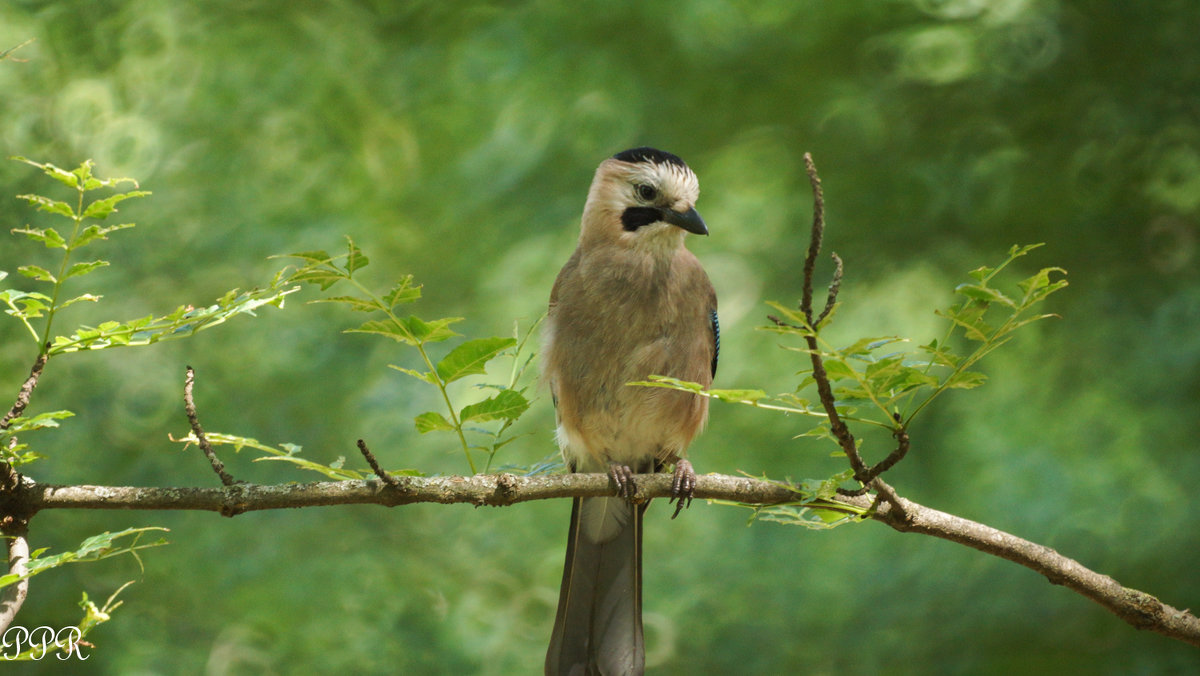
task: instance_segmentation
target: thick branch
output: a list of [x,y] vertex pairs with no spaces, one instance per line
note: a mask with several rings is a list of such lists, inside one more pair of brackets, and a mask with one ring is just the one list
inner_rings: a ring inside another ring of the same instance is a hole
[[[1019,564],[1044,576],[1053,584],[1062,585],[1098,603],[1137,629],[1149,630],[1200,647],[1200,619],[1188,611],[1175,608],[1142,591],[1125,587],[1110,577],[1096,572],[1050,548],[982,524],[918,504],[903,498],[897,498],[896,506],[881,502],[873,518],[899,531],[920,533],[952,541]],[[862,496],[840,501],[861,505],[869,504],[870,497]]]
[[[397,506],[418,503],[466,503],[478,506],[503,506],[536,500],[569,497],[592,497],[612,495],[613,490],[606,474],[574,474],[535,476],[491,475],[428,477],[396,476],[394,488],[380,480],[317,482],[305,484],[262,485],[245,483],[221,488],[170,487],[68,486],[39,484],[24,477],[19,497],[32,512],[46,509],[187,510],[212,511],[229,515],[251,511],[351,504],[371,504]],[[757,504],[775,504],[800,500],[802,496],[778,484],[749,478],[720,475],[704,475],[700,477],[693,497],[703,499],[725,499]],[[637,475],[637,499],[671,497],[672,474]]]
[[[42,485],[25,478],[17,494],[29,510],[74,508],[78,509],[205,510],[230,515],[259,510],[351,504],[395,506],[423,502],[501,506],[549,498],[611,496],[610,478],[602,474],[573,474],[529,477],[504,474],[465,477],[396,477],[396,487],[389,487],[382,480],[327,482],[270,486],[243,484],[220,488],[162,488]],[[870,517],[903,532],[915,532],[945,539],[1018,563],[1102,605],[1138,629],[1148,629],[1200,647],[1200,620],[1185,610],[1176,609],[1143,592],[1126,587],[1046,547],[990,527],[895,497],[899,506],[881,502]],[[751,478],[709,474],[698,476],[694,497],[763,505],[800,501],[803,496],[780,484]],[[670,497],[671,474],[637,475],[637,499]],[[871,509],[872,496],[839,497],[837,501],[855,510]]]

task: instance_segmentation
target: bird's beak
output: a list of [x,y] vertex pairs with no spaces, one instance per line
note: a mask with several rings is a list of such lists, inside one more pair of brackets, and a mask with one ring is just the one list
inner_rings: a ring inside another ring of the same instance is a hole
[[662,209],[662,219],[663,221],[681,228],[684,230],[697,235],[708,235],[708,230],[704,221],[695,209],[691,208],[684,212],[678,212],[668,208]]

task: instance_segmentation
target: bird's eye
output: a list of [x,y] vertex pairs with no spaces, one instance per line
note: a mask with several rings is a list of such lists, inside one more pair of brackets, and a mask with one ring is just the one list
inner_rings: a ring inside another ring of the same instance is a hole
[[635,189],[637,194],[640,199],[646,202],[652,202],[657,198],[658,194],[657,190],[652,186],[644,184],[639,184]]

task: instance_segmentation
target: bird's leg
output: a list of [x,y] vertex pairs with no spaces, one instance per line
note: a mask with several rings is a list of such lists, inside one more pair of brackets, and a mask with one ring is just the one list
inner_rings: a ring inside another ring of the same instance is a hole
[[675,465],[672,484],[672,496],[668,503],[676,502],[676,507],[671,518],[673,519],[686,507],[690,507],[696,484],[696,475],[690,461],[683,458],[677,458]]
[[616,486],[616,494],[632,502],[636,491],[636,485],[633,477],[636,475],[630,466],[612,462],[609,466],[609,476]]

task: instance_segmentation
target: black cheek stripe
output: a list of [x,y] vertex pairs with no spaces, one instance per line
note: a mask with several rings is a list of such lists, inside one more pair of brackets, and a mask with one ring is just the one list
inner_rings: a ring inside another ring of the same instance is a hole
[[629,207],[624,210],[621,215],[621,220],[624,230],[632,232],[644,226],[657,222],[661,220],[661,213],[658,208],[637,206],[639,207]]

